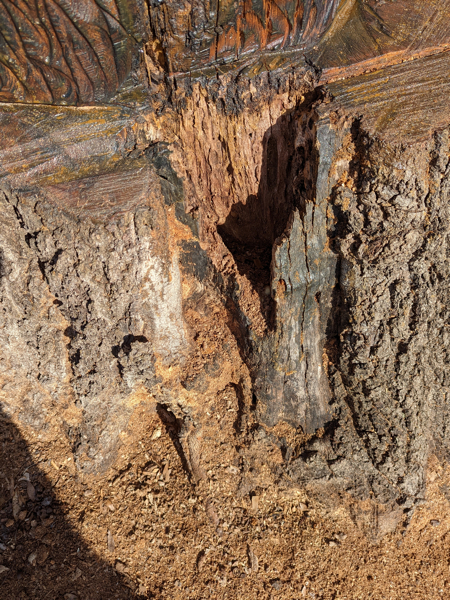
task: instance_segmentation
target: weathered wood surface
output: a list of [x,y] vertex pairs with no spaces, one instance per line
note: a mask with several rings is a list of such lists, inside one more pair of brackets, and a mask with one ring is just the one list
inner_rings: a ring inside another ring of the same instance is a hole
[[331,83],[327,88],[336,99],[338,106],[346,113],[361,118],[367,131],[380,136],[384,139],[400,143],[408,143],[429,138],[435,131],[445,127],[448,121],[450,82],[448,76],[450,65],[450,52],[441,53],[387,67],[376,71]]
[[237,68],[244,73],[277,68],[283,65],[297,65],[305,59],[313,62],[325,71],[326,79],[342,73],[347,76],[367,67],[367,62],[372,61],[371,68],[445,49],[449,45],[448,1],[424,3],[411,0],[403,0],[394,3],[375,0],[284,0],[238,1],[223,0],[216,3],[200,2],[193,8],[186,2],[180,11],[179,2],[169,1],[164,4],[165,10],[161,10],[155,5],[150,7],[150,23],[160,45],[168,71],[172,73],[215,73]]
[[3,0],[0,4],[0,101],[51,104],[75,104],[105,101],[115,94],[130,71],[133,41],[124,26],[130,26],[133,18],[132,5],[123,1],[69,0],[46,2],[38,0]]
[[[0,123],[1,228],[0,271],[2,400],[6,414],[48,437],[69,436],[79,469],[96,474],[113,466],[131,416],[140,403],[158,403],[199,432],[210,420],[218,394],[225,389],[237,400],[236,444],[243,448],[259,448],[249,459],[258,474],[272,443],[283,449],[284,464],[273,468],[274,481],[283,473],[294,483],[337,503],[348,493],[359,499],[376,498],[380,531],[388,530],[423,493],[427,461],[432,451],[446,458],[450,441],[446,427],[447,403],[448,237],[448,58],[450,2],[276,1],[107,3],[76,0],[51,4],[64,7],[64,29],[14,30],[14,9],[4,1],[8,16],[0,20],[4,40],[15,40],[17,64],[13,79],[2,76]],[[76,24],[90,49],[76,70],[67,69],[74,49],[61,38]],[[44,23],[39,3],[27,3],[22,10]],[[242,475],[242,491],[258,483]],[[37,47],[45,65],[33,58]],[[6,49],[0,63],[9,66]]]
[[49,3],[4,0],[1,4],[0,25],[0,101],[51,104],[86,104],[104,102],[112,98],[132,70],[132,55],[139,56],[138,40],[147,37],[145,52],[168,76],[213,77],[230,71],[243,76],[254,76],[263,71],[298,67],[310,62],[323,71],[322,81],[327,82],[444,51],[450,44],[450,26],[448,22],[449,1],[423,3],[412,0],[389,2],[354,0],[220,0],[216,3],[204,0],[193,4],[171,0],[146,5],[132,0],[62,0]]

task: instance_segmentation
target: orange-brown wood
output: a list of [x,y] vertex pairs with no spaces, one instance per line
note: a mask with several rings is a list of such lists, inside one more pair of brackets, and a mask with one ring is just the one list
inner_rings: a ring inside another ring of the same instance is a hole
[[131,69],[132,41],[124,26],[133,7],[121,0],[96,1],[92,0],[58,0],[47,2],[40,0],[0,0],[0,101],[51,104],[79,104],[105,101],[114,95]]

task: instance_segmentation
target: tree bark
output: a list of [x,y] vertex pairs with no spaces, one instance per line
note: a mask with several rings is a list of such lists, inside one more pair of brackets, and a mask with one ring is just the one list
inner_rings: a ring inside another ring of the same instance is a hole
[[[59,105],[63,96],[35,89],[32,96],[17,96],[23,82],[4,93],[1,111],[0,338],[1,399],[4,413],[48,442],[63,436],[70,441],[78,469],[88,475],[103,475],[116,465],[122,444],[133,432],[130,424],[139,407],[153,407],[171,432],[185,468],[195,483],[207,478],[201,455],[206,451],[220,463],[221,437],[234,440],[238,470],[236,493],[247,494],[272,483],[305,489],[326,507],[348,506],[352,518],[375,527],[378,535],[390,530],[425,496],[427,464],[433,454],[445,463],[450,441],[448,429],[449,163],[447,62],[449,1],[432,16],[408,0],[378,7],[376,2],[305,2],[302,17],[291,2],[267,2],[266,22],[243,2],[240,10],[208,17],[204,3],[168,2],[134,6],[128,23],[121,2],[114,29],[131,42],[123,63],[114,55],[119,75],[71,98],[72,107]],[[85,69],[70,75],[80,91]],[[228,410],[236,412],[233,423],[221,425]]]

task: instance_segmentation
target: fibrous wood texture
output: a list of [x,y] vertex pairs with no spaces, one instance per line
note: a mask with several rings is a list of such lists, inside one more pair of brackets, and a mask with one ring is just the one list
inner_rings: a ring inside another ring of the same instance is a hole
[[[390,531],[424,495],[427,464],[433,453],[445,462],[448,454],[448,308],[449,170],[447,54],[449,2],[308,1],[115,3],[86,0],[15,4],[4,1],[1,6],[1,107],[0,338],[3,413],[49,441],[65,438],[80,471],[91,477],[116,469],[120,448],[133,434],[133,415],[144,406],[154,409],[168,429],[193,483],[207,481],[201,447],[221,461],[211,419],[225,393],[237,416],[226,434],[233,439],[232,458],[238,465],[232,493],[246,495],[271,484],[305,490],[328,507],[351,506],[354,519],[376,513],[377,533]],[[275,447],[283,458],[277,463],[267,459]]]
[[52,104],[72,104],[104,101],[113,95],[130,71],[131,65],[132,40],[119,19],[128,24],[132,12],[125,2],[87,0],[63,1],[17,1],[3,0],[0,5],[0,101]]

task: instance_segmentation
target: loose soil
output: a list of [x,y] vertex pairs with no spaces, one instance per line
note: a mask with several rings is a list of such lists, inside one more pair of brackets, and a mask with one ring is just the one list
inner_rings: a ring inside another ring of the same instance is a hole
[[[173,428],[154,405],[142,403],[123,442],[118,465],[100,477],[85,476],[74,465],[72,452],[63,442],[44,447],[37,436],[4,419],[0,423],[0,599],[102,600],[141,598],[170,599],[343,599],[434,599],[450,597],[449,509],[450,493],[450,474],[435,461],[430,462],[427,500],[394,531],[376,539],[376,514],[369,514],[364,527],[352,514],[351,505],[333,513],[317,500],[310,500],[305,490],[293,488],[287,480],[275,478],[276,464],[284,460],[278,447],[272,444],[270,433],[262,429],[252,430],[252,424],[239,422],[235,395],[230,388],[223,393],[198,445],[200,475],[189,478],[174,440]],[[229,428],[247,427],[253,443],[233,446]]]

